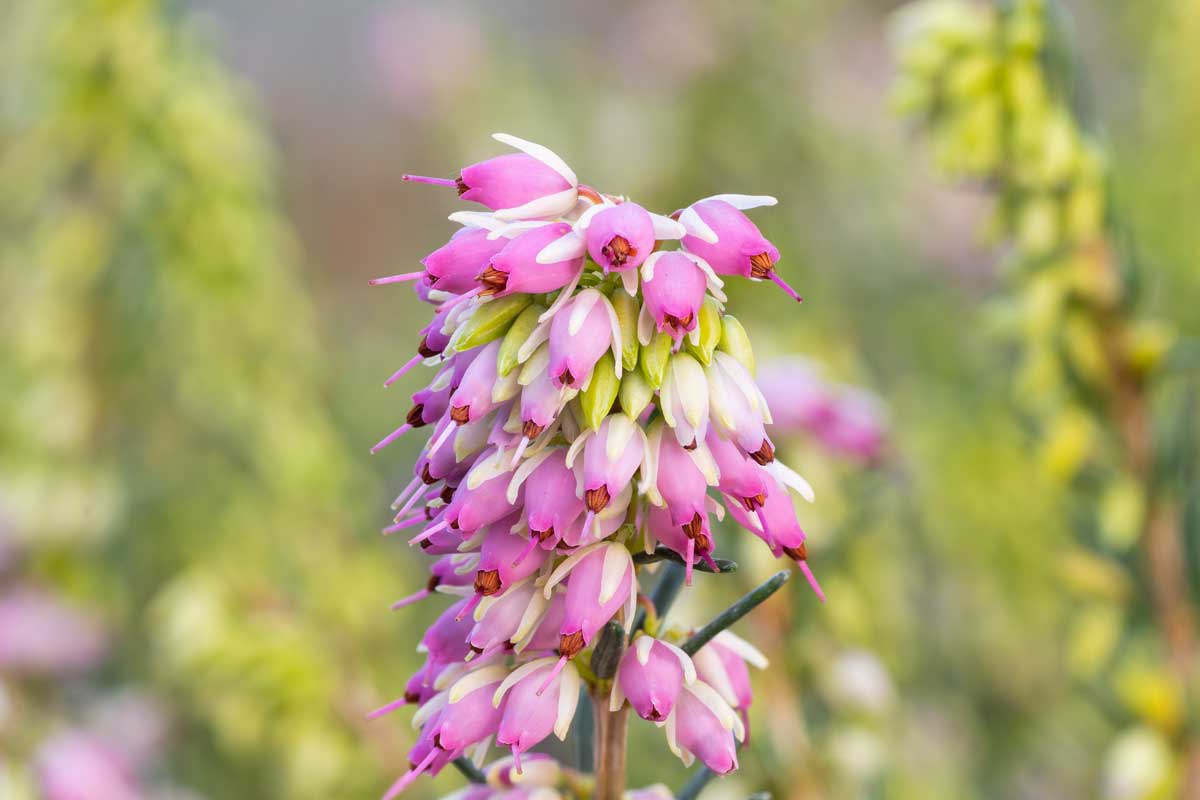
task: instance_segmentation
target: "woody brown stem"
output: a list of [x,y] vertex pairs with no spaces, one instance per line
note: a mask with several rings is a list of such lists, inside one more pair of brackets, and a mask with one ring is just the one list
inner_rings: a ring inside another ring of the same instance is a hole
[[595,788],[592,796],[593,800],[621,800],[625,789],[627,721],[629,705],[625,704],[616,712],[610,711],[607,693],[601,689],[593,689],[591,696],[594,708]]

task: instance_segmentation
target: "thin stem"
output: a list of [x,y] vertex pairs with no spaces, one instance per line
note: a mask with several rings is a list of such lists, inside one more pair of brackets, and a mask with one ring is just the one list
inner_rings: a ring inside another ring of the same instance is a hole
[[764,601],[780,588],[790,577],[790,571],[780,571],[737,601],[695,633],[680,648],[689,655],[693,655],[718,634],[732,625]]
[[595,707],[590,694],[585,686],[580,688],[580,699],[574,724],[575,728],[576,767],[580,773],[591,773],[594,769],[594,749]]
[[594,731],[596,778],[592,800],[620,800],[624,794],[625,784],[627,722],[629,706],[626,702],[617,712],[609,711],[606,693],[600,684],[591,692],[595,721]]
[[460,757],[455,759],[451,762],[471,783],[478,784],[482,784],[486,783],[486,777],[482,772],[472,761],[465,757]]
[[692,776],[676,795],[676,800],[695,800],[711,780],[715,777],[715,773],[706,766],[701,766]]

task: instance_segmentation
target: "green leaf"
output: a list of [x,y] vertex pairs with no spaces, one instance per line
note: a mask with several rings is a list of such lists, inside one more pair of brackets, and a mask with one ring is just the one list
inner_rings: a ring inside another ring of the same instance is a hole
[[513,320],[531,303],[530,295],[513,294],[478,306],[470,318],[456,330],[448,347],[457,352],[469,350],[492,341],[505,334]]
[[671,352],[673,341],[670,336],[664,333],[658,333],[648,346],[641,349],[640,356],[640,369],[652,388],[656,390],[660,388],[664,379]]
[[580,395],[580,402],[586,426],[594,430],[598,427],[611,410],[617,397],[621,383],[616,376],[614,359],[610,352],[606,352],[595,365],[588,386]]
[[611,301],[616,312],[622,338],[622,363],[624,371],[633,371],[638,365],[639,344],[637,333],[637,322],[640,309],[637,300],[619,288],[613,294]]
[[538,323],[539,316],[547,310],[545,306],[535,303],[521,311],[505,335],[497,357],[498,374],[503,377],[509,374],[518,364],[518,352]]

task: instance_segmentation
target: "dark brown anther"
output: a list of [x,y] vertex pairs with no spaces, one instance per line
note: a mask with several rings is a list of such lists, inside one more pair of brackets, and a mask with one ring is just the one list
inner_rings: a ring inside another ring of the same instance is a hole
[[586,198],[596,204],[600,204],[604,202],[604,199],[600,193],[592,187],[582,184],[578,186],[577,191],[579,196]]
[[427,462],[422,468],[421,477],[422,480],[425,485],[431,485],[437,481],[438,479],[431,475],[430,466]]
[[740,502],[746,510],[752,512],[765,505],[765,496],[761,493],[753,496],[739,498]]
[[702,530],[703,518],[698,511],[690,521],[681,526],[685,534],[690,538],[698,541],[702,534]]
[[407,702],[405,703],[414,704],[420,701],[420,694],[416,692],[412,691],[407,691],[404,695],[404,700]]
[[590,511],[598,513],[607,506],[610,500],[610,495],[607,486],[603,485],[598,488],[586,490],[585,495],[585,503]]
[[474,581],[474,587],[476,592],[484,596],[489,596],[498,592],[501,588],[501,584],[498,570],[493,569],[491,570],[479,570]]
[[712,543],[711,539],[708,535],[701,533],[695,537],[696,547],[697,553],[702,554],[710,552],[712,549]]
[[553,537],[555,534],[554,528],[551,527],[543,531],[532,531],[538,538],[539,542],[544,542]]
[[522,427],[522,435],[527,439],[531,440],[535,438],[543,432],[545,426],[539,425],[532,421],[525,421]]
[[586,645],[581,630],[573,633],[560,635],[560,643],[558,651],[560,655],[569,658],[574,657]]
[[450,522],[449,527],[454,530],[461,530],[457,519]]
[[433,575],[435,576],[431,576],[427,583],[426,590],[433,593],[440,584],[441,580],[440,576]]
[[683,446],[683,450],[684,449],[688,451],[693,451],[697,449],[698,445],[697,439],[693,438],[689,444]]
[[450,417],[456,424],[461,425],[466,424],[470,418],[470,410],[469,406],[457,406],[450,409]]
[[441,351],[435,351],[428,347],[426,336],[422,336],[417,349],[418,354],[425,358],[429,358],[440,354]]
[[427,520],[431,521],[436,514],[437,510],[431,506],[427,505],[424,510],[424,515]]
[[470,650],[476,655],[483,654],[483,648],[478,647],[474,645],[470,645]]
[[764,466],[774,461],[774,451],[770,441],[764,438],[762,445],[758,450],[749,454],[752,459],[757,463]]
[[483,288],[480,294],[483,296],[493,295],[505,290],[507,286],[508,277],[508,273],[496,269],[489,264],[482,273],[477,276],[476,280],[481,284]]
[[664,322],[673,327],[681,330],[685,330],[690,326],[694,318],[694,314],[691,311],[682,318],[667,314],[664,314]]
[[569,370],[570,369],[565,369],[559,377],[560,383],[564,386],[569,386],[574,383],[575,379]]
[[796,547],[787,547],[783,548],[783,552],[795,561],[807,561],[807,550],[806,543],[802,542]]
[[433,546],[431,541],[427,540],[423,540],[419,543],[420,549],[427,550]]
[[456,179],[456,187],[458,195],[461,196],[467,192],[470,188],[464,181],[461,175]]
[[439,496],[444,503],[450,503],[457,488],[446,484]]
[[607,259],[613,267],[620,268],[624,266],[629,259],[636,256],[638,251],[624,237],[618,236],[614,236],[601,250],[603,256]]
[[414,428],[424,427],[427,424],[423,418],[423,412],[424,408],[423,404],[418,403],[413,406],[406,416],[406,422]]
[[769,254],[764,252],[750,257],[751,269],[751,273],[750,277],[761,280],[769,277],[770,273],[774,266]]

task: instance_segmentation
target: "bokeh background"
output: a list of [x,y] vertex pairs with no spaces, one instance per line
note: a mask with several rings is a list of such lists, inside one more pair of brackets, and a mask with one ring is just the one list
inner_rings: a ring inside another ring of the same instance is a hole
[[[843,447],[817,430],[779,429],[786,455],[818,491],[802,516],[829,605],[793,584],[737,628],[768,652],[741,772],[710,786],[707,797],[743,797],[762,789],[784,798],[1169,797],[1178,774],[1171,754],[1188,721],[1148,618],[1128,493],[1096,497],[1105,554],[1079,543],[1080,501],[1025,413],[1012,376],[1018,348],[1004,330],[1005,244],[992,234],[989,187],[936,180],[919,133],[889,109],[897,68],[887,32],[896,3],[871,0],[653,0],[599,3],[262,0],[6,0],[0,55],[0,798],[43,797],[46,774],[84,782],[86,797],[332,798],[373,796],[406,766],[407,711],[367,724],[366,711],[400,694],[417,661],[416,632],[445,605],[436,599],[392,614],[387,604],[424,583],[420,560],[377,532],[416,452],[410,439],[371,457],[366,449],[404,413],[420,374],[383,391],[380,382],[410,355],[425,312],[403,287],[367,288],[367,278],[406,271],[450,234],[451,195],[401,182],[402,172],[445,174],[500,151],[487,136],[501,130],[550,145],[588,182],[667,211],[716,192],[773,193],[781,202],[755,219],[785,255],[779,269],[807,300],[798,308],[768,284],[734,286],[730,303],[750,331],[760,358],[803,356],[777,368],[844,396],[854,385],[879,398],[868,415],[884,437],[878,447]],[[1200,8],[1193,0],[1129,3],[1071,2],[1078,67],[1090,77],[1117,210],[1141,257],[1141,307],[1172,330],[1184,356],[1155,416],[1168,441],[1196,437],[1194,338],[1200,333]],[[741,570],[685,595],[673,617],[698,623],[775,569],[733,535],[724,537]],[[639,723],[632,738],[631,786],[685,780],[657,731]],[[1198,479],[1179,462],[1188,570],[1195,573]],[[113,758],[138,782],[136,794],[100,793]],[[444,795],[462,782],[451,770],[412,789],[412,797]]]

